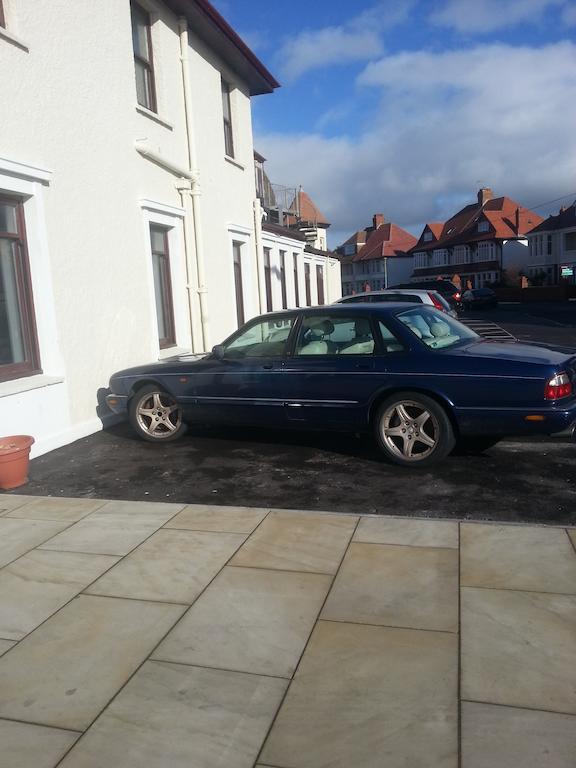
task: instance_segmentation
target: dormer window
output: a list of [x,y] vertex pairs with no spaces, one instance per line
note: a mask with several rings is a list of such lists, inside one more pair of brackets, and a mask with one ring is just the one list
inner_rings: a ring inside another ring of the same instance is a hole
[[478,222],[478,232],[488,232],[489,230],[489,225],[488,221],[484,220]]
[[423,240],[426,242],[428,242],[432,241],[433,237],[433,236],[431,231],[426,231],[424,234]]

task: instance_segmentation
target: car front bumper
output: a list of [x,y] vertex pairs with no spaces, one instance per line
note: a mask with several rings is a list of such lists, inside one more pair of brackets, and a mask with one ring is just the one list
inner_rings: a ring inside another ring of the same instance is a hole
[[109,393],[105,398],[107,406],[113,413],[118,414],[127,414],[128,408],[128,397],[123,395],[117,395],[113,393]]

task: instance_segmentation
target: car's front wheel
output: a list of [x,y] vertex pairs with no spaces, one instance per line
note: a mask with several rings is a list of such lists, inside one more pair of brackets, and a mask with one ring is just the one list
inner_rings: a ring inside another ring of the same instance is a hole
[[151,442],[166,442],[178,439],[186,430],[186,425],[183,419],[182,409],[178,404],[174,397],[156,385],[150,384],[145,386],[138,390],[130,401],[129,410],[129,419],[133,428],[141,438]]
[[443,459],[453,450],[455,443],[454,431],[450,420],[445,410],[433,399],[419,393],[408,392],[396,394],[384,401],[378,409],[374,423],[376,438],[380,448],[391,461],[398,465],[420,467],[429,466]]

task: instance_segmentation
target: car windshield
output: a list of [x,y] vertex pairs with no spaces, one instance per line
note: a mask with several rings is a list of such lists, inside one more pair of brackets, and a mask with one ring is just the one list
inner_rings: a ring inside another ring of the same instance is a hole
[[403,311],[396,314],[397,318],[406,325],[410,331],[432,349],[438,349],[450,347],[461,342],[479,338],[477,334],[461,323],[436,309],[424,307]]

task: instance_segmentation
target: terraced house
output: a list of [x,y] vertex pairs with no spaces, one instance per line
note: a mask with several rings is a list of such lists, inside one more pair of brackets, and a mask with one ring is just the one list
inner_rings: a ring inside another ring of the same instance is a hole
[[[251,98],[272,93],[279,83],[207,0],[111,0],[103,4],[87,0],[55,4],[49,0],[0,0],[0,102],[3,106],[0,128],[0,434],[28,433],[36,437],[36,455],[102,428],[97,394],[114,370],[181,353],[206,351],[234,330],[240,321],[267,310],[266,281],[261,232],[262,212],[255,185]],[[298,264],[304,282],[304,256]]]
[[445,222],[432,222],[426,224],[416,244],[410,251],[414,258],[414,270],[411,278],[415,282],[440,276],[460,280],[463,286],[469,284],[475,288],[501,282],[505,272],[506,279],[513,280],[527,267],[531,259],[526,234],[542,221],[542,217],[507,197],[494,198],[491,188],[481,188],[478,193],[476,203],[466,206]]

